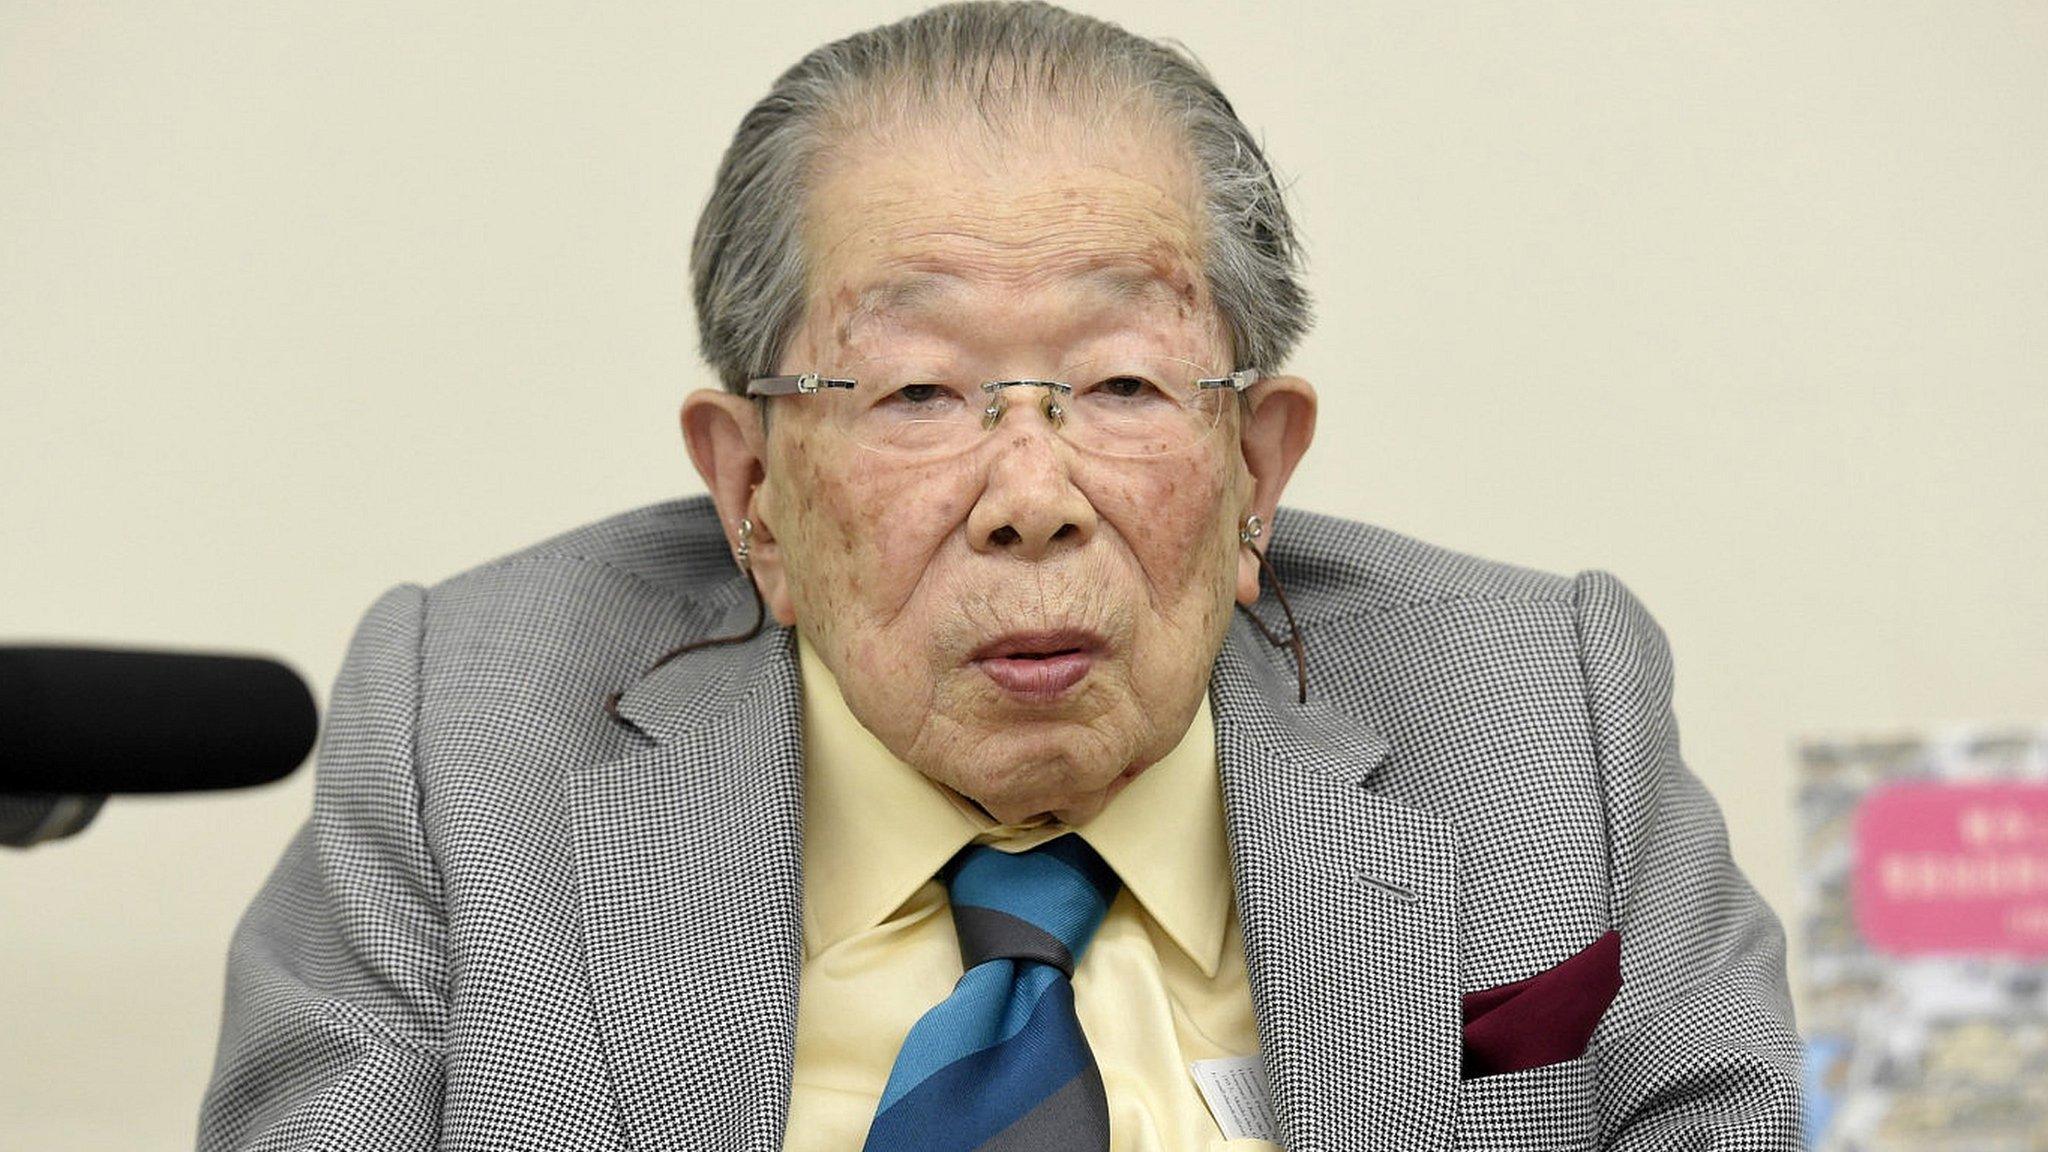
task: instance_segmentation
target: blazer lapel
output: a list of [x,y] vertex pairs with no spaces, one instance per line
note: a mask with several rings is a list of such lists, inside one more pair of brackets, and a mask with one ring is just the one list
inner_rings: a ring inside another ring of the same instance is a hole
[[[595,1008],[632,1148],[769,1152],[781,1144],[789,1097],[801,956],[802,785],[801,696],[790,632],[771,627],[748,643],[691,652],[648,674],[621,697],[618,711],[654,742],[623,757],[580,769],[567,782],[578,890]],[[726,630],[744,629],[750,604],[725,616]]]
[[1212,675],[1219,766],[1249,981],[1267,1071],[1285,1146],[1294,1152],[1330,1152],[1386,1147],[1429,1149],[1450,1147],[1460,1071],[1459,969],[1454,838],[1446,820],[1375,792],[1376,772],[1392,751],[1388,740],[1351,718],[1319,704],[1298,705],[1293,676],[1280,676],[1263,641],[1240,619],[1234,623]]

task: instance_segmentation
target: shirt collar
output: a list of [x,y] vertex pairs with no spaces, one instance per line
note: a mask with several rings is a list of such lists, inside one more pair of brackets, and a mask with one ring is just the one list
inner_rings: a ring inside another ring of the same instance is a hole
[[[804,702],[805,778],[805,944],[810,957],[883,921],[927,881],[964,845],[977,841],[1019,851],[1070,829],[1052,820],[1016,825],[997,822],[970,801],[900,761],[852,715],[830,671],[798,632],[798,644]],[[1213,723],[1206,695],[1186,733],[1174,750],[1134,778],[1093,820],[1076,829],[1116,871],[1146,912],[1206,976],[1214,976],[1220,961],[1232,882],[1215,756]]]

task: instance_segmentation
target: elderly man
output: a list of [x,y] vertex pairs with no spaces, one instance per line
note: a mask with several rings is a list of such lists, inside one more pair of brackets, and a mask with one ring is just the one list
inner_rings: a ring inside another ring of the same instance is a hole
[[1262,153],[1210,79],[1180,53],[1045,5],[949,6],[818,49],[782,77],[739,127],[698,230],[693,262],[703,345],[725,388],[688,397],[681,430],[710,492],[586,526],[428,588],[400,584],[369,608],[333,695],[312,816],[236,934],[218,1063],[201,1124],[205,1148],[1104,1149],[1313,1148],[1795,1148],[1799,1105],[1780,928],[1731,863],[1716,808],[1680,760],[1664,638],[1627,590],[1601,572],[1563,578],[1486,562],[1277,504],[1313,433],[1315,392],[1279,370],[1307,324],[1290,221]]

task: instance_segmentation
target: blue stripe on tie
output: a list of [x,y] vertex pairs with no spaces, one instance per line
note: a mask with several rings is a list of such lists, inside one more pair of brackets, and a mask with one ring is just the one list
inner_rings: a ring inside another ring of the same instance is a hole
[[1017,1035],[1031,1019],[1049,985],[1063,974],[1053,967],[1029,963],[1021,976],[1015,973],[1016,964],[1005,959],[982,964],[964,974],[951,995],[917,1021],[903,1042],[876,1110],[885,1111],[932,1073],[972,1053],[999,1045]]
[[975,1152],[1032,1117],[1031,1139],[1056,1133],[1058,1142],[1077,1146],[1070,1152],[1109,1152],[1108,1114],[1103,1085],[1074,1008],[1072,983],[1064,970],[1067,957],[1076,964],[1121,886],[1114,873],[1077,835],[1068,834],[1024,853],[1009,854],[985,845],[971,845],[949,861],[939,874],[952,902],[964,961],[970,965],[948,997],[912,1026],[899,1051],[864,1145],[867,1152]]
[[1000,910],[1036,925],[1060,939],[1075,957],[1079,957],[1107,912],[1106,904],[1095,884],[1069,864],[1047,853],[1006,854],[992,848],[972,855],[949,882],[951,902]]
[[[1085,1070],[1092,1061],[1073,1009],[1071,984],[1062,977],[1046,987],[1026,1027],[997,1045],[976,1051],[935,1072],[877,1115],[867,1137],[863,1152],[970,1152],[1021,1118]],[[1056,970],[1035,966],[1058,977]]]

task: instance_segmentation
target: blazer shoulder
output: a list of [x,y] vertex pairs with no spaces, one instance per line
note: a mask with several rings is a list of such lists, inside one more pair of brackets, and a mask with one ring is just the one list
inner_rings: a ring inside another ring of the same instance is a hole
[[726,613],[745,590],[708,496],[648,504],[564,531],[438,580],[425,588],[426,628],[433,649],[465,653],[467,664],[487,650],[526,650],[553,661],[614,657],[637,661],[704,630]]
[[1461,552],[1371,524],[1284,507],[1277,516],[1269,558],[1280,573],[1297,615],[1307,620],[1378,614],[1445,602],[1489,600],[1528,602],[1570,602],[1574,597],[1575,578]]
[[737,575],[711,500],[707,496],[693,496],[637,507],[559,533],[457,572],[431,586],[429,592],[451,591],[460,587],[512,578],[519,570],[539,566],[587,566],[603,568],[677,596],[703,595]]
[[[499,798],[515,793],[538,805],[562,767],[617,755],[625,730],[605,711],[607,697],[632,685],[671,648],[716,633],[746,597],[746,584],[732,560],[709,499],[696,497],[639,507],[567,530],[430,583],[403,586],[415,599],[406,640],[415,646],[415,741],[428,791],[445,792],[451,787],[486,789]],[[487,774],[468,771],[481,763],[495,766]]]

